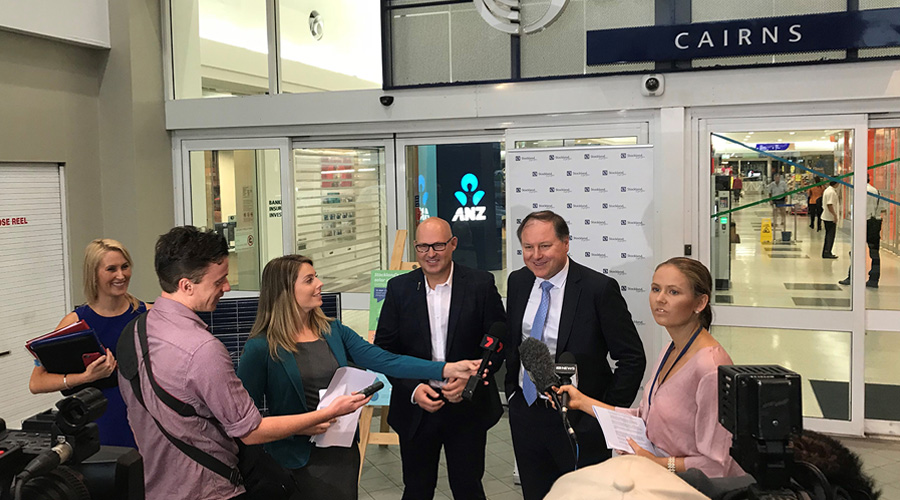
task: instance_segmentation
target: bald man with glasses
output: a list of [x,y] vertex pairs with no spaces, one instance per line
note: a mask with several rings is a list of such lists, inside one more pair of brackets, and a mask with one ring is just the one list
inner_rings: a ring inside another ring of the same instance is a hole
[[[440,218],[428,218],[416,229],[415,254],[420,268],[390,280],[376,331],[375,344],[391,352],[433,360],[452,361],[482,357],[481,340],[495,322],[505,322],[505,312],[492,275],[488,272],[472,269],[453,262],[453,254],[458,244],[448,223]],[[446,455],[449,482],[454,499],[486,499],[482,484],[487,430],[497,423],[503,412],[493,374],[502,364],[503,354],[498,354],[493,361],[486,385],[477,388],[471,401],[463,400],[461,395],[467,380],[413,380],[389,379],[393,385],[388,423],[399,434],[404,486],[403,499],[424,500],[434,498],[441,447]]]

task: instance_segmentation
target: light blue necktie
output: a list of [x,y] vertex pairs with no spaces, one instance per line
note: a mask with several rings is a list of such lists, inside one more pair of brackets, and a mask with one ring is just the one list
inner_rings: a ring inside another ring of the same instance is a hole
[[[550,291],[554,285],[548,281],[543,281],[540,286],[542,291],[540,303],[535,316],[530,334],[532,338],[542,341],[544,328],[549,310],[550,300]],[[537,398],[537,389],[527,373],[523,377],[523,394],[529,406],[533,404]]]

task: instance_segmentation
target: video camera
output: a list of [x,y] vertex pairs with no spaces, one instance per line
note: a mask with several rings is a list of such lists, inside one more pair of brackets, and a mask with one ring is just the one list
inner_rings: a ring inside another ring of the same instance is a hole
[[833,498],[826,493],[833,487],[814,464],[794,460],[794,441],[799,438],[802,431],[801,378],[797,373],[775,365],[737,365],[718,367],[719,421],[733,436],[730,454],[741,467],[757,481],[748,488],[746,497],[752,500],[799,499],[802,492],[815,498]]
[[56,403],[57,411],[50,409],[24,420],[21,430],[7,429],[4,421],[0,418],[0,500],[143,500],[144,494],[142,457],[132,448],[100,446],[98,426],[94,422],[106,410],[107,400],[98,389],[88,387]]

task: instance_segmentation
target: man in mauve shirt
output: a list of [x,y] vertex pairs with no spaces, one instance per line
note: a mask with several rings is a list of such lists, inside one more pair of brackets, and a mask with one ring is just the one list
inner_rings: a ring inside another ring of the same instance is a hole
[[[153,418],[171,435],[210,454],[230,467],[237,466],[237,438],[248,445],[270,442],[297,434],[316,434],[324,432],[335,418],[354,411],[369,400],[361,395],[342,396],[325,409],[302,414],[263,418],[234,372],[232,361],[224,345],[209,333],[195,311],[213,311],[224,293],[230,290],[228,279],[228,247],[224,238],[213,231],[202,231],[192,226],[175,227],[160,237],[156,245],[155,268],[163,292],[147,315],[148,346],[154,377],[159,385],[175,398],[194,407],[199,416],[189,417],[180,416],[156,397],[147,377],[144,360],[138,356],[138,371],[146,409],[137,400],[128,380],[119,374],[119,386],[128,408],[128,419],[144,461],[145,487],[147,500],[178,499],[204,500],[242,498],[245,492],[244,488],[205,468],[176,448],[158,429]],[[135,345],[140,346],[135,332]]]

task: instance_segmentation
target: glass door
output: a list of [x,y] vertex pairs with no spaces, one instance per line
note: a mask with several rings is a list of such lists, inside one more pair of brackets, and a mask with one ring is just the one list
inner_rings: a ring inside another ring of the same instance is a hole
[[[900,204],[900,120],[870,120],[867,140],[868,158],[868,176],[865,237],[867,254],[863,265],[851,271],[851,282],[864,288],[866,306],[865,367],[865,429],[867,433],[897,435],[900,431],[900,369],[896,361],[900,355],[900,248]],[[870,194],[876,194],[882,198],[875,198]]]
[[858,145],[866,137],[865,116],[821,116],[814,119],[791,118],[698,120],[695,125],[699,133],[694,199],[698,201],[700,259],[709,265],[715,284],[713,333],[737,364],[779,364],[802,375],[804,426],[810,429],[848,434],[863,434],[863,352],[865,312],[862,288],[844,284],[852,261],[855,265],[865,250],[859,231],[864,221],[854,216],[861,205],[854,172],[865,172],[866,154]]
[[453,259],[463,265],[493,273],[500,293],[505,296],[505,186],[505,155],[503,138],[499,136],[462,136],[458,137],[397,139],[398,160],[397,165],[398,186],[405,186],[405,195],[398,198],[398,211],[401,227],[409,230],[406,260],[416,259],[412,249],[416,229],[419,223],[430,217],[439,217],[449,222],[458,242]]
[[287,139],[182,141],[180,153],[182,166],[181,187],[186,196],[181,196],[180,222],[213,229],[225,237],[229,245],[229,279],[232,289],[231,296],[240,295],[244,292],[257,293],[262,269],[267,262],[285,253],[282,203],[284,183],[281,178],[289,160]]

